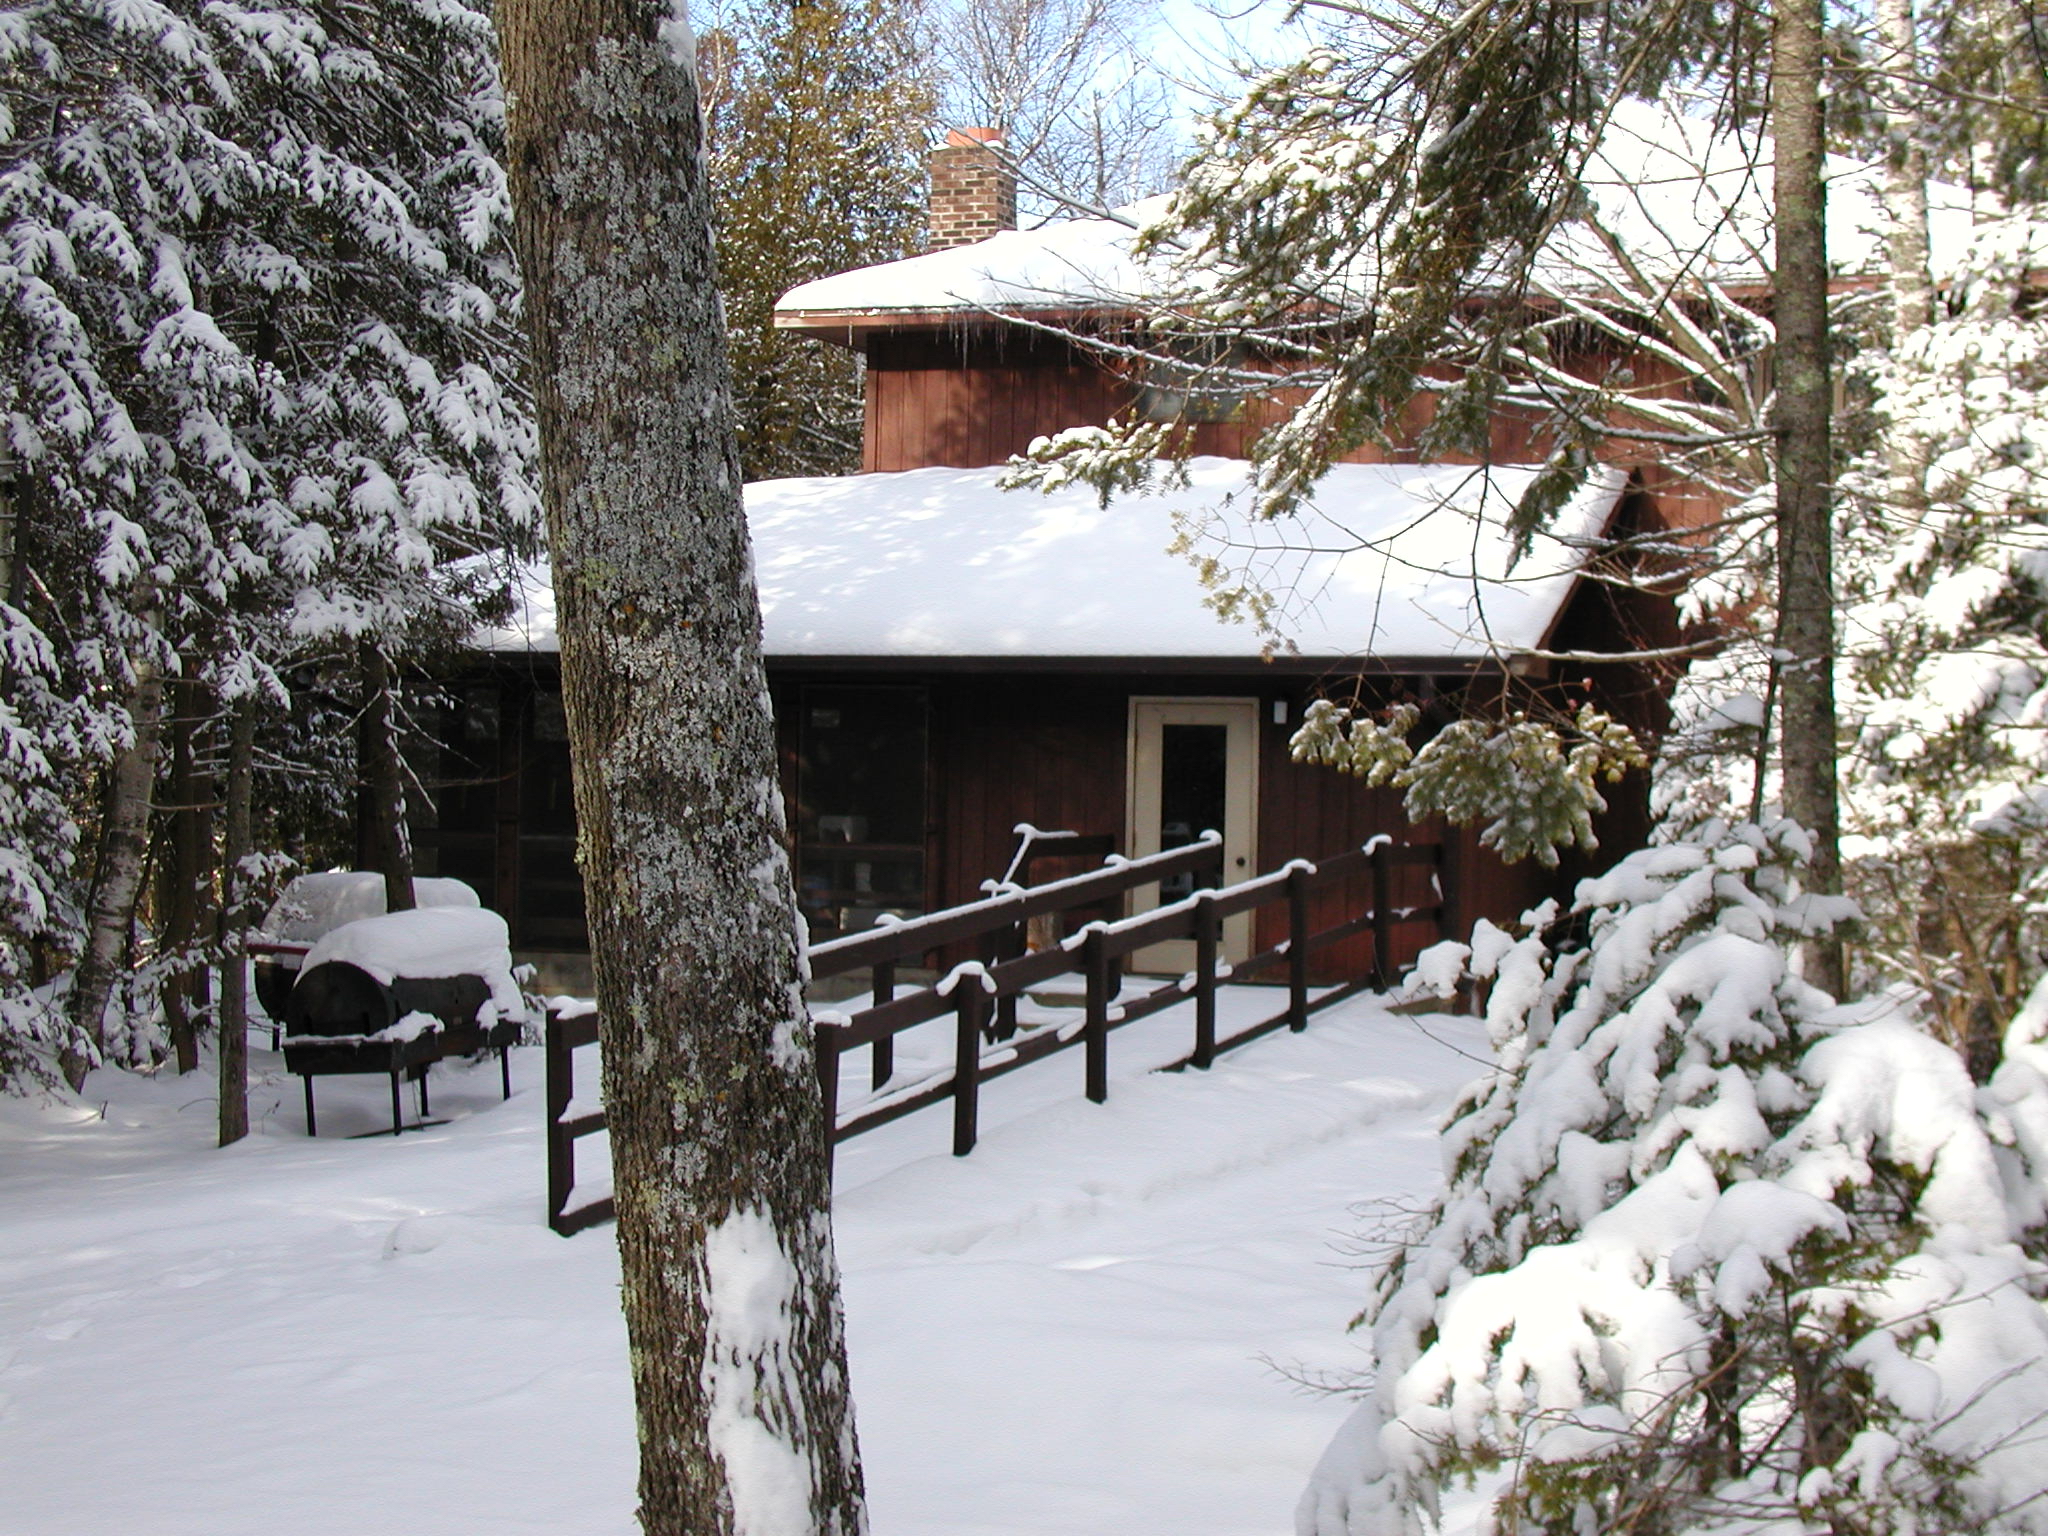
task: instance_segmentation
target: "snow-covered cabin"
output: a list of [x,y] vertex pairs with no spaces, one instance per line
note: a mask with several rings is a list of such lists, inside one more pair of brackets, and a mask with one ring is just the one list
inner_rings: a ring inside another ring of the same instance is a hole
[[[1509,916],[1586,868],[1502,867],[1467,834],[1408,824],[1397,794],[1289,761],[1288,739],[1314,696],[1433,699],[1506,687],[1509,674],[1546,676],[1566,695],[1591,695],[1637,725],[1661,722],[1661,679],[1647,666],[1552,666],[1537,651],[1655,649],[1677,638],[1670,604],[1583,579],[1579,569],[1606,532],[1685,524],[1710,509],[1661,483],[1653,466],[1617,465],[1587,489],[1534,554],[1508,572],[1502,518],[1528,475],[1529,422],[1498,421],[1491,469],[1392,462],[1402,455],[1363,450],[1318,488],[1308,517],[1278,531],[1242,517],[1243,449],[1261,421],[1245,413],[1194,425],[1199,459],[1187,491],[1098,503],[1090,490],[1002,492],[997,468],[1038,436],[1148,407],[1147,390],[1059,332],[1112,319],[1146,279],[1129,254],[1130,225],[1093,218],[1008,230],[1015,201],[987,144],[962,136],[936,156],[930,252],[808,284],[784,296],[776,323],[861,352],[868,363],[864,474],[747,487],[799,898],[816,937],[973,899],[1008,866],[1018,824],[1111,836],[1135,855],[1216,827],[1232,879],[1355,845],[1376,834],[1447,843],[1456,921]],[[540,578],[450,720],[437,824],[417,830],[426,865],[493,893],[522,955],[574,952],[585,946],[550,597]],[[1210,553],[1284,597],[1270,633],[1213,614],[1190,552]],[[1638,172],[1616,174],[1617,197],[1672,203],[1638,211],[1668,226],[1688,213],[1646,144]],[[1603,862],[1635,845],[1647,825],[1640,785],[1623,785],[1600,826]],[[1754,232],[1732,227],[1725,279],[1754,257]],[[1238,948],[1278,936],[1237,934]]]

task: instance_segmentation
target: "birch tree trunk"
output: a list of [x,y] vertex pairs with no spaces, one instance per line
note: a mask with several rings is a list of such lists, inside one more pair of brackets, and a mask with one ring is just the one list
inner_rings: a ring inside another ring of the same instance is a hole
[[[1811,835],[1815,849],[1808,876],[1813,889],[1833,894],[1841,891],[1833,628],[1831,378],[1828,331],[1828,278],[1824,219],[1823,6],[1820,0],[1779,0],[1773,15],[1770,97],[1775,149],[1774,180],[1776,239],[1775,299],[1777,395],[1776,531],[1781,760],[1785,812]],[[1838,997],[1843,991],[1843,957],[1839,941],[1819,940],[1803,954],[1806,979]]]
[[679,7],[653,0],[499,0],[517,238],[524,273],[585,887],[588,899],[641,1454],[639,1519],[650,1536],[861,1532],[864,1518],[829,1220],[829,1153],[802,994],[797,918],[789,878],[711,245],[691,41]]
[[1920,64],[1912,0],[1876,0],[1875,13],[1883,51],[1882,68],[1888,78],[1885,116],[1892,144],[1885,170],[1885,210],[1890,222],[1887,241],[1895,345],[1933,320],[1935,289],[1930,268],[1927,193],[1928,169],[1920,92]]
[[[1881,65],[1887,77],[1886,121],[1892,148],[1884,169],[1892,340],[1894,350],[1906,346],[1908,338],[1932,323],[1936,291],[1930,269],[1927,187],[1928,171],[1919,81],[1920,65],[1912,0],[1877,0],[1875,12],[1883,53]],[[1926,461],[1911,447],[1909,434],[1892,432],[1887,453],[1887,497],[1903,517],[1916,518],[1925,511]]]
[[218,1013],[218,1145],[225,1147],[243,1138],[248,1132],[247,1075],[248,972],[244,944],[250,921],[250,881],[244,862],[252,851],[253,767],[258,700],[248,695],[233,702],[224,803],[223,849],[223,894],[220,911],[221,980]]
[[86,943],[74,975],[71,1018],[76,1044],[60,1052],[60,1070],[75,1091],[105,1048],[105,1014],[125,961],[129,937],[147,862],[151,791],[155,775],[163,691],[162,673],[152,659],[138,661],[128,703],[133,736],[110,765],[104,815],[88,912]]

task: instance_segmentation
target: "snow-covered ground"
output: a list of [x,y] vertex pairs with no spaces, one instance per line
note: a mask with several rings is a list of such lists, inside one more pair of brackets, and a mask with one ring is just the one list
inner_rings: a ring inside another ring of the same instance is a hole
[[[369,1530],[629,1536],[636,1457],[610,1229],[561,1240],[544,1228],[539,1051],[515,1052],[513,1099],[501,1104],[496,1064],[436,1068],[432,1109],[448,1123],[399,1138],[346,1139],[389,1123],[382,1078],[322,1080],[319,1140],[304,1138],[298,1083],[259,1050],[250,1140],[224,1152],[211,1148],[213,1102],[205,1080],[95,1074],[80,1102],[0,1100],[0,1530],[11,1536],[126,1530],[158,1536],[357,1536]],[[1117,1033],[1109,1104],[1081,1100],[1078,1051],[989,1084],[977,1153],[952,1159],[943,1107],[913,1115],[841,1147],[836,1198],[857,1405],[876,1536],[1248,1536],[1289,1531],[1294,1498],[1348,1405],[1295,1383],[1356,1367],[1345,1326],[1361,1290],[1344,1242],[1361,1228],[1360,1202],[1425,1195],[1438,1179],[1433,1123],[1485,1047],[1471,1020],[1391,1016],[1361,999],[1227,1057],[1209,1074],[1148,1072],[1188,1048],[1178,1011]],[[1275,1005],[1264,991],[1225,997],[1242,1018]]]

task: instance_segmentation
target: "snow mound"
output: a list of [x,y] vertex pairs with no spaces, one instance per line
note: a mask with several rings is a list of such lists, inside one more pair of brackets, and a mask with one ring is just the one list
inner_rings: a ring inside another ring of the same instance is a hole
[[[264,936],[282,942],[312,942],[336,927],[364,918],[385,915],[385,877],[378,872],[335,870],[298,875],[288,883],[268,912],[260,928]],[[419,877],[414,880],[415,899],[419,908],[478,908],[481,902],[475,890],[459,879]]]

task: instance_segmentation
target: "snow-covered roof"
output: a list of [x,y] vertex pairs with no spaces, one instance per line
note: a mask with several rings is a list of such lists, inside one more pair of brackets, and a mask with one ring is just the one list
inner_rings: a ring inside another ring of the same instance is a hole
[[[835,316],[934,314],[965,310],[1021,313],[1129,306],[1180,294],[1190,280],[1158,256],[1142,264],[1130,252],[1135,230],[1163,215],[1168,199],[1154,198],[1119,211],[1117,217],[1071,219],[805,283],[787,292],[776,306],[782,324],[827,327]],[[1772,260],[1769,142],[1729,134],[1702,120],[1662,108],[1632,104],[1618,111],[1584,179],[1605,222],[1656,278],[1676,276],[1678,267],[1731,287],[1769,283]],[[1829,245],[1831,264],[1843,274],[1877,273],[1884,263],[1881,169],[1836,157],[1830,160]],[[1568,225],[1553,238],[1539,267],[1539,278],[1564,290],[1604,288],[1618,273],[1610,256],[1583,225]],[[1949,271],[1971,237],[1972,217],[1964,191],[1938,185],[1930,190],[1930,237],[1935,271]],[[1339,282],[1354,301],[1372,289],[1371,273],[1351,273]]]
[[1164,213],[1168,199],[1159,196],[1123,209],[1115,219],[1094,217],[1057,220],[1028,231],[1008,230],[978,242],[859,269],[799,285],[778,300],[777,313],[973,308],[1011,311],[1054,310],[1130,302],[1133,297],[1156,292],[1164,279],[1163,269],[1151,272],[1131,254],[1134,229]]
[[[1524,467],[1336,465],[1300,518],[1253,525],[1241,511],[1250,494],[1242,461],[1195,459],[1186,489],[1121,498],[1106,509],[1082,486],[1047,494],[998,488],[999,469],[927,469],[846,477],[765,481],[745,488],[770,658],[1045,659],[1108,657],[1249,661],[1261,655],[1263,637],[1251,626],[1217,619],[1189,557],[1168,550],[1180,534],[1282,598],[1275,623],[1303,657],[1380,658],[1461,665],[1542,645],[1570,593],[1583,542],[1600,536],[1626,481],[1621,470],[1602,470],[1511,571],[1504,519],[1535,471]],[[554,650],[556,642],[553,596],[542,570],[528,582],[519,619],[479,639],[491,651]]]

